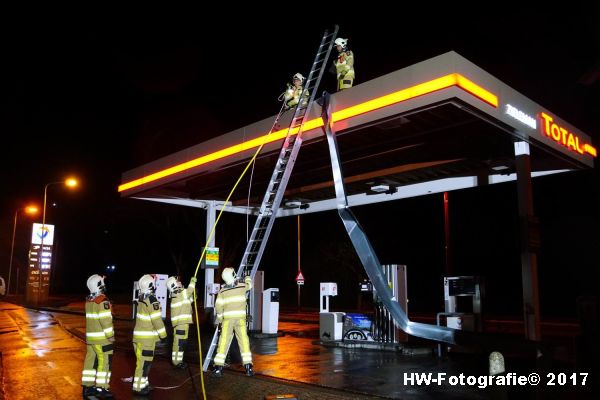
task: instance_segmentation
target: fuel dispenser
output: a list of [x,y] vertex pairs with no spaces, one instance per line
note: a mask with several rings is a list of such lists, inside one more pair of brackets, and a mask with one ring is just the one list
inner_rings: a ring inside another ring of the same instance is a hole
[[257,332],[262,329],[263,311],[263,300],[264,278],[264,271],[257,270],[252,283],[252,288],[249,293],[249,316],[251,317],[248,321],[248,331],[253,332]]
[[[379,298],[375,290],[373,290],[373,295],[374,311],[372,329],[371,335],[375,341],[385,343],[399,343],[408,341],[408,335],[395,325],[392,315],[383,304]],[[408,314],[407,305],[408,307],[407,290],[406,265],[390,264],[381,266],[384,276],[393,295],[393,299],[397,301],[406,314]]]
[[263,291],[262,312],[262,334],[277,334],[278,328],[279,304],[279,288],[270,288]]
[[[446,326],[455,329],[481,332],[483,324],[482,313],[482,299],[484,292],[484,283],[482,278],[477,276],[456,276],[454,277],[444,277],[444,299],[445,311],[437,314],[437,325],[440,325],[442,316],[446,318]],[[442,345],[438,344],[438,356],[442,354]]]
[[320,297],[319,334],[321,340],[326,341],[341,340],[343,333],[343,321],[345,313],[341,312],[329,312],[329,296],[337,296],[337,283],[333,282],[320,282]]

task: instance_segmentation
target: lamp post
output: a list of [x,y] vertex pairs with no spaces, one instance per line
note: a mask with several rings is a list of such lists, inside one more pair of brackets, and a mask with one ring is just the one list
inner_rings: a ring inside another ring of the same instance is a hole
[[38,256],[38,290],[36,300],[36,302],[39,306],[42,289],[42,262],[44,254],[44,249],[45,225],[46,214],[47,194],[48,187],[54,185],[59,184],[63,184],[70,188],[74,188],[78,185],[78,181],[73,178],[69,178],[63,181],[47,183],[44,188],[43,212],[42,215],[42,226],[41,228],[42,232],[41,237],[40,250]]
[[[18,208],[15,212],[12,239],[10,256],[9,265],[8,282],[7,287],[7,295],[10,295],[11,277],[12,266],[13,260],[14,248],[15,238],[17,223],[18,211],[25,210],[29,214],[35,214],[38,212],[38,208],[34,206],[26,206],[28,207]],[[18,275],[16,284],[18,285]]]

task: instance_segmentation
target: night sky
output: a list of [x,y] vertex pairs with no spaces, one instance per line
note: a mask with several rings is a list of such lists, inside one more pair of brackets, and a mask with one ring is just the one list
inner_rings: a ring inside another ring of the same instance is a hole
[[[2,195],[0,199],[0,275],[7,276],[14,210],[32,201],[41,205],[44,185],[75,173],[83,183],[75,193],[56,186],[49,188],[47,222],[58,225],[53,292],[85,293],[85,278],[113,263],[118,269],[108,281],[114,293],[129,293],[132,280],[147,272],[192,274],[203,243],[205,224],[203,211],[118,198],[116,189],[122,172],[268,116],[279,110],[277,98],[294,72],[306,75],[324,29],[340,24],[339,37],[347,37],[356,58],[357,84],[437,55],[452,49],[593,137],[594,146],[600,147],[600,56],[600,5],[559,9],[516,6],[488,2],[486,11],[468,13],[458,7],[349,8],[350,17],[333,12],[269,9],[270,17],[251,18],[249,8],[210,14],[203,10],[150,10],[125,16],[122,12],[71,14],[53,9],[51,14],[8,13],[14,27],[3,38],[2,111]],[[542,225],[542,252],[539,257],[543,316],[574,316],[576,296],[595,291],[590,276],[597,267],[600,246],[598,168],[534,181],[535,208]],[[483,273],[487,281],[492,312],[520,315],[520,268],[514,227],[517,222],[515,185],[508,184],[477,190],[450,193],[455,267],[458,274]],[[441,194],[356,210],[383,263],[406,263],[409,267],[409,296],[414,310],[439,311],[442,293],[443,249],[443,214]],[[353,307],[361,269],[334,212],[308,216],[304,222],[303,263],[307,280],[307,304],[316,305],[317,282],[333,280],[340,283],[340,298],[333,300],[341,307]],[[295,298],[296,239],[294,218],[278,221],[264,259],[268,286],[281,287],[283,302],[292,304]],[[226,216],[217,237],[225,263],[234,264],[244,249],[245,217]],[[19,216],[13,268],[25,268],[30,225],[26,216]],[[325,75],[323,89],[335,90],[334,75]],[[389,215],[383,222],[376,215]]]

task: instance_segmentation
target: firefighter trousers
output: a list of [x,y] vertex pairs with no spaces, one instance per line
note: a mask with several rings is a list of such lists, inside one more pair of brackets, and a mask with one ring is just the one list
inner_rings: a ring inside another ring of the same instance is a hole
[[189,324],[181,324],[183,325],[178,325],[173,328],[173,333],[172,358],[172,362],[175,366],[183,362],[183,358],[185,349],[187,342],[189,330]]
[[108,389],[110,380],[113,354],[113,344],[87,344],[87,350],[84,362],[82,377],[82,385],[88,387],[96,387]]
[[149,384],[148,377],[154,356],[156,343],[154,342],[151,343],[133,342],[133,346],[136,357],[136,367],[133,382],[133,391],[138,392],[150,385]]
[[239,346],[243,364],[252,364],[252,357],[249,340],[246,327],[246,318],[236,318],[234,319],[224,319],[221,323],[221,332],[217,348],[217,353],[214,359],[214,364],[218,366],[223,366],[225,362],[226,353],[233,338],[233,334],[234,332]]

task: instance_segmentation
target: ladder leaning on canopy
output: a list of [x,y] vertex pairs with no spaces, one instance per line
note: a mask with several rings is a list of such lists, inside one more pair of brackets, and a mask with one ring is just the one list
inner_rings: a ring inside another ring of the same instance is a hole
[[[263,200],[259,210],[258,215],[239,267],[236,273],[238,277],[249,276],[253,279],[265,248],[292,171],[302,143],[302,133],[307,113],[311,108],[333,46],[338,30],[337,24],[331,34],[326,30],[323,36],[300,97],[305,98],[306,94],[310,93],[309,101],[305,104],[300,103],[296,108],[289,126]],[[205,358],[202,370],[207,371],[219,339],[219,330],[216,330]]]

